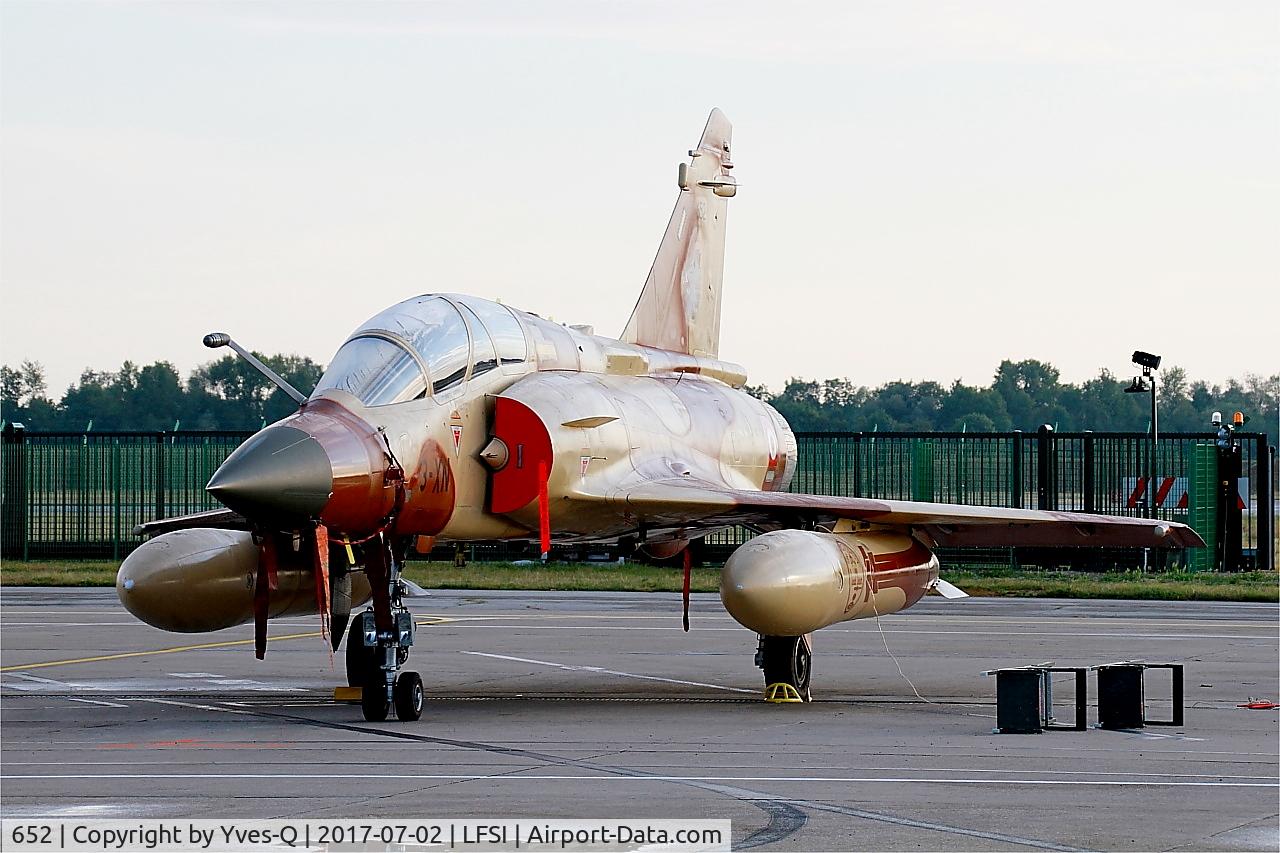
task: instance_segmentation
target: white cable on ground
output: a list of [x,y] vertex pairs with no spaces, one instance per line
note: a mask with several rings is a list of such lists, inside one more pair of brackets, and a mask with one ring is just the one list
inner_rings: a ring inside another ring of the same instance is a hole
[[886,652],[893,661],[900,675],[910,687],[917,698],[929,704],[940,704],[923,696],[903,670],[897,658],[890,649],[880,619],[880,615],[875,601],[876,591],[872,590],[870,598],[875,616],[875,621]]

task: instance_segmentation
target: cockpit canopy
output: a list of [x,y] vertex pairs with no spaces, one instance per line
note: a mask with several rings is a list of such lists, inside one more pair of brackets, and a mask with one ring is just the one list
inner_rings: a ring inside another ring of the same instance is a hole
[[386,405],[439,394],[503,365],[523,363],[527,356],[525,333],[518,318],[501,304],[465,296],[422,295],[390,307],[363,324],[338,350],[313,393],[335,388],[352,394],[368,406]]

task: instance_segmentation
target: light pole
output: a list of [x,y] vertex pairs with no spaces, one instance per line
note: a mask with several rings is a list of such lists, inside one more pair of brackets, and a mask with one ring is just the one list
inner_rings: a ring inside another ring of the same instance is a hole
[[1155,518],[1155,508],[1154,493],[1156,486],[1156,452],[1158,441],[1158,418],[1155,371],[1160,365],[1162,356],[1136,350],[1132,356],[1133,363],[1142,368],[1142,375],[1134,377],[1130,386],[1125,389],[1125,393],[1150,393],[1151,417],[1151,443],[1148,461],[1148,483],[1145,491],[1146,497],[1147,517]]
[[[1147,486],[1144,491],[1147,517],[1154,519],[1156,515],[1156,455],[1158,440],[1158,418],[1155,371],[1160,367],[1161,356],[1141,351],[1133,351],[1132,362],[1143,370],[1141,376],[1135,376],[1130,386],[1125,389],[1125,393],[1150,393],[1151,415],[1151,442],[1148,458],[1147,475]],[[1143,571],[1147,569],[1149,549],[1143,549]]]

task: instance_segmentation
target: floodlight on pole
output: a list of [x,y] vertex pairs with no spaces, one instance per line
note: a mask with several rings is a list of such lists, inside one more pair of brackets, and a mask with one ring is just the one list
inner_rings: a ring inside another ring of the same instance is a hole
[[1156,478],[1156,453],[1158,441],[1158,417],[1155,372],[1163,361],[1161,356],[1135,349],[1132,356],[1133,363],[1142,368],[1142,376],[1135,376],[1131,385],[1125,389],[1125,393],[1141,393],[1149,390],[1151,407],[1151,445],[1148,463],[1148,485],[1146,489],[1148,517],[1155,518],[1155,507],[1154,494]]
[[1161,356],[1137,350],[1132,355],[1133,363],[1147,369],[1158,369],[1162,360]]

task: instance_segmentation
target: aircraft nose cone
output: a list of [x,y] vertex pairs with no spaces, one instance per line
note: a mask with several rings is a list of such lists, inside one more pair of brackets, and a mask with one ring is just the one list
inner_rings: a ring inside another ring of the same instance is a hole
[[293,427],[280,425],[270,427],[256,434],[234,451],[216,471],[206,487],[207,491],[227,507],[253,520],[284,520],[317,517],[328,501],[333,489],[333,473],[330,459],[318,441],[308,433]]

